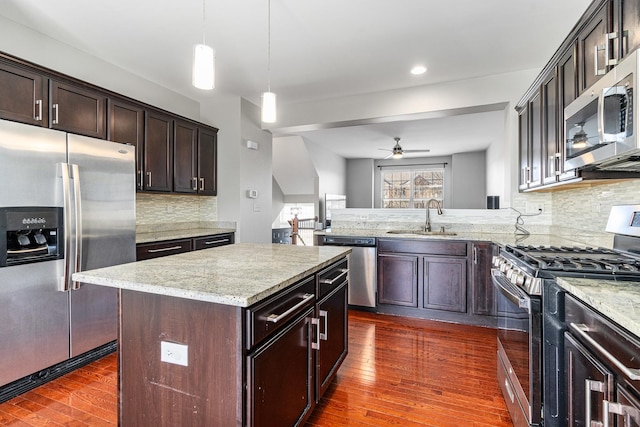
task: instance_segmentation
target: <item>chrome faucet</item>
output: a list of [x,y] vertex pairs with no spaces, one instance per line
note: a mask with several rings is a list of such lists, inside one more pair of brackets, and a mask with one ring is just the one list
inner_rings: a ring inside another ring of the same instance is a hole
[[430,219],[430,214],[429,210],[432,204],[435,203],[435,206],[437,210],[437,215],[442,215],[443,213],[441,206],[441,203],[436,199],[429,199],[426,204],[426,219],[424,229],[424,231],[428,232],[432,231]]

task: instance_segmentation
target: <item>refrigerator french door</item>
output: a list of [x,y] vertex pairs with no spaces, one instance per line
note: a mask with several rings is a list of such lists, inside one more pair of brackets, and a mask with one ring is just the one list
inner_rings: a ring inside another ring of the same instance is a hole
[[0,208],[3,212],[24,213],[23,231],[7,231],[7,219],[0,218],[0,248],[6,251],[14,243],[7,241],[19,234],[37,233],[38,212],[48,209],[61,212],[62,218],[56,232],[61,259],[21,260],[0,267],[0,387],[9,383],[115,340],[117,336],[117,290],[70,281],[70,275],[77,271],[135,261],[135,184],[134,147],[22,124],[0,120]]

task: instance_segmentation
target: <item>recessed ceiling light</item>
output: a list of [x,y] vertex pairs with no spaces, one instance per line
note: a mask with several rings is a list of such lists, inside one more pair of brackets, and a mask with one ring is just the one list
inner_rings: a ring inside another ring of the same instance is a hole
[[411,70],[411,74],[415,75],[419,75],[424,74],[427,70],[427,68],[421,65],[417,65],[419,66],[414,66]]

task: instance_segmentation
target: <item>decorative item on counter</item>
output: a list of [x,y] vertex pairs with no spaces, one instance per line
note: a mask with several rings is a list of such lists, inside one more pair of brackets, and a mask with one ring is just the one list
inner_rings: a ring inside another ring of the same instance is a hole
[[499,196],[487,196],[487,209],[500,209]]

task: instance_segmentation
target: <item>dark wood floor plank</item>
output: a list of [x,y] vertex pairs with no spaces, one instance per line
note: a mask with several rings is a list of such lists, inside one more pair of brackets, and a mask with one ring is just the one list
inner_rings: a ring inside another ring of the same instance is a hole
[[[349,315],[349,354],[333,383],[307,423],[307,427],[379,427],[392,426],[415,427],[513,427],[496,380],[496,333],[493,329],[351,311]],[[0,405],[0,425],[20,427],[60,426],[73,427],[104,427],[117,425],[117,356],[112,354]]]

